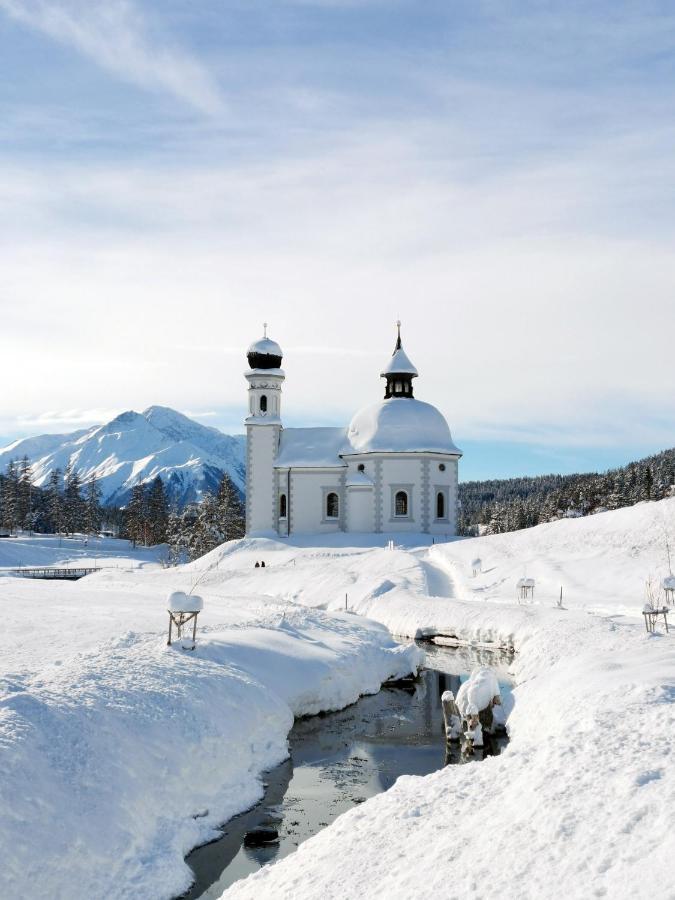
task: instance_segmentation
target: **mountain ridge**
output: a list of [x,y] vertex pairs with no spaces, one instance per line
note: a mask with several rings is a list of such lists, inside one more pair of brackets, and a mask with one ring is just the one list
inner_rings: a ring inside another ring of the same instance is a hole
[[125,505],[135,484],[151,482],[158,475],[164,483],[171,501],[180,506],[200,500],[205,492],[216,490],[223,474],[227,473],[242,494],[245,486],[245,435],[227,435],[210,426],[205,426],[168,407],[154,405],[139,413],[133,410],[124,411],[106,423],[60,435],[39,435],[15,441],[0,450],[0,469],[4,469],[10,460],[28,457],[32,466],[34,483],[39,487],[44,487],[52,471],[57,468],[63,471],[70,463],[84,482],[94,474],[102,491],[102,502],[106,505]]

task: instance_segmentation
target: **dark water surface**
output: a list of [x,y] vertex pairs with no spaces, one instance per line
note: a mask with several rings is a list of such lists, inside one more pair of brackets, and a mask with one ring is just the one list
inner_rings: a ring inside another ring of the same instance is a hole
[[[291,758],[265,776],[266,792],[260,804],[224,824],[222,838],[195,850],[186,858],[197,879],[185,898],[217,898],[232,883],[293,852],[299,844],[325,827],[341,813],[388,788],[403,774],[425,775],[449,764],[465,762],[456,744],[446,753],[440,697],[444,690],[456,691],[475,665],[491,665],[497,670],[507,713],[511,705],[511,687],[507,672],[510,658],[491,653],[481,653],[463,648],[455,650],[424,645],[428,663],[416,683],[406,687],[384,687],[378,694],[364,697],[343,711],[297,720],[289,736]],[[279,842],[261,847],[248,847],[243,844],[246,833],[259,826],[270,826],[278,830]],[[486,752],[499,753],[507,740],[501,737]],[[472,761],[483,758],[478,750]]]

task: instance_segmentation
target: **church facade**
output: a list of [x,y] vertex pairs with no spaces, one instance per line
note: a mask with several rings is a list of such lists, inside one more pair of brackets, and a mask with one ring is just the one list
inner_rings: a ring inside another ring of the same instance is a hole
[[385,398],[356,412],[348,427],[284,428],[282,422],[283,352],[278,344],[266,336],[250,345],[247,354],[249,369],[245,374],[248,385],[246,526],[247,534],[285,536],[292,534],[345,532],[364,533],[418,532],[450,536],[456,534],[458,465],[462,452],[454,445],[447,422],[438,409],[413,397],[413,380],[419,375],[402,347],[399,322],[396,348],[380,375],[385,381]]

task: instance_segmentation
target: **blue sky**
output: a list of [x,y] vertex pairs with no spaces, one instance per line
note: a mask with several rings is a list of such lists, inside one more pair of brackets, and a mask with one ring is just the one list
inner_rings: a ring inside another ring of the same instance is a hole
[[0,0],[0,349],[12,386],[0,395],[0,435],[72,430],[123,410],[160,402],[230,431],[239,430],[245,404],[244,351],[266,320],[285,351],[287,424],[337,424],[380,395],[379,372],[393,344],[395,319],[403,318],[405,345],[420,372],[416,395],[441,407],[465,453],[464,478],[609,467],[674,444],[675,391],[672,356],[674,260],[675,9],[668,3],[414,2],[399,0],[303,0],[146,3],[141,0]]

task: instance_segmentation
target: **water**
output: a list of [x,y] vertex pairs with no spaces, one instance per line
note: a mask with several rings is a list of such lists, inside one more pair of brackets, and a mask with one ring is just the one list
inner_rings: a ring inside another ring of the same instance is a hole
[[[217,898],[231,884],[264,866],[293,852],[305,840],[322,829],[343,812],[390,787],[401,774],[425,775],[446,765],[466,762],[455,744],[448,754],[444,737],[440,696],[445,689],[455,692],[474,666],[487,663],[497,669],[507,713],[512,702],[507,671],[509,659],[492,653],[480,654],[465,648],[455,650],[425,645],[428,667],[413,686],[384,688],[376,695],[364,697],[343,711],[297,720],[289,736],[291,758],[265,776],[266,794],[258,806],[226,823],[221,838],[192,852],[186,859],[197,879],[185,898]],[[247,832],[259,826],[270,826],[278,831],[279,842],[257,848],[242,845]],[[507,740],[499,737],[484,753],[499,753]],[[478,750],[473,762],[483,755]]]

